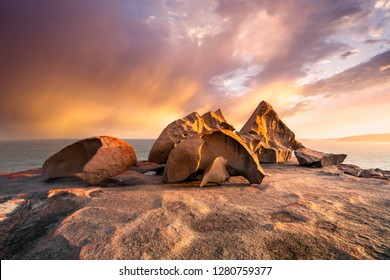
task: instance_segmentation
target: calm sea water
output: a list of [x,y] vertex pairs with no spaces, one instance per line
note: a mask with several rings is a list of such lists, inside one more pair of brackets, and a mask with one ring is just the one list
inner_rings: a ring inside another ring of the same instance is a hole
[[326,140],[302,140],[301,142],[308,148],[320,151],[331,153],[343,153],[348,155],[344,163],[354,164],[366,169],[371,168],[379,168],[387,170],[390,170],[390,142],[342,142]]
[[[44,161],[51,155],[68,145],[77,141],[73,139],[63,139],[61,140],[40,140],[18,141],[0,141],[0,172],[12,172],[24,170],[32,168],[41,167]],[[346,153],[348,156],[344,163],[355,164],[363,168],[380,168],[390,170],[390,143],[352,142],[340,142],[324,140],[301,140],[305,146],[316,150],[333,153]],[[132,145],[136,153],[139,160],[146,160],[149,152],[155,140],[151,139],[129,139],[125,140]]]
[[[0,172],[12,172],[24,170],[32,168],[41,167],[45,160],[51,155],[57,152],[66,146],[73,143],[78,140],[72,139],[60,139],[56,140],[39,140],[17,141],[0,141]],[[147,160],[149,152],[155,140],[153,139],[127,139],[126,141],[132,145],[137,155],[137,160]]]

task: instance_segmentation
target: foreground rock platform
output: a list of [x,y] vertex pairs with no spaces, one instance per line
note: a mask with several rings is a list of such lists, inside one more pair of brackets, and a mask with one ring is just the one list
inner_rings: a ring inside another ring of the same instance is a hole
[[149,168],[155,170],[160,166],[143,164],[92,187],[78,178],[66,178],[53,181],[48,184],[43,182],[39,169],[0,176],[0,203],[9,206],[0,224],[0,259],[390,259],[389,241],[390,231],[390,182],[386,180],[360,178],[347,175],[335,166],[318,169],[301,167],[296,164],[275,164],[263,165],[267,174],[261,185],[250,184],[242,177],[232,177],[224,185],[199,188],[198,181],[169,184],[162,184],[162,176],[145,175]]

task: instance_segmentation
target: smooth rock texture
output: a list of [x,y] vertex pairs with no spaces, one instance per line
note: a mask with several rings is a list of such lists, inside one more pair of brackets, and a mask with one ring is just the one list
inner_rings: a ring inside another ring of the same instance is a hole
[[164,176],[164,181],[173,183],[183,181],[199,170],[205,170],[217,157],[222,156],[227,160],[227,165],[232,168],[240,175],[246,178],[249,182],[259,184],[265,175],[254,153],[250,151],[240,137],[233,132],[228,130],[219,130],[214,131],[207,131],[201,134],[188,138],[174,148],[169,156],[165,169]]
[[342,154],[330,154],[317,151],[305,148],[301,148],[294,151],[295,155],[300,165],[304,166],[317,167],[323,167],[331,165],[335,165],[339,164],[343,162],[347,156],[348,155]]
[[226,169],[227,160],[221,156],[216,158],[215,158],[213,162],[208,166],[204,172],[204,174],[201,181],[200,186],[201,187],[205,186],[208,183],[214,183],[219,185],[224,183],[230,176]]
[[245,124],[240,131],[240,135],[251,149],[258,157],[260,162],[269,163],[280,163],[290,160],[293,150],[303,147],[301,143],[295,139],[295,135],[284,123],[279,117],[270,104],[264,101],[262,101]]
[[1,260],[14,259],[47,259],[140,260],[153,259],[159,260],[202,259],[234,260],[285,259],[377,259],[390,260],[389,243],[390,229],[389,225],[390,181],[355,177],[336,174],[337,166],[314,169],[287,163],[283,164],[268,164],[263,167],[268,174],[260,185],[250,184],[242,177],[232,177],[224,185],[199,188],[199,180],[172,184],[163,184],[161,176],[148,176],[141,173],[127,172],[127,180],[110,180],[104,188],[88,197],[68,194],[47,198],[48,190],[62,188],[90,188],[79,178],[67,178],[44,184],[39,173],[20,172],[24,177],[0,177],[0,200],[5,202],[21,193],[25,194],[24,201],[17,210],[7,214],[7,219],[0,223],[0,256]]
[[204,143],[200,136],[196,135],[196,136],[187,138],[186,140],[180,143],[173,149],[168,158],[163,177],[165,182],[180,182],[185,180],[195,173],[199,168],[201,156],[201,149]]
[[154,162],[160,164],[166,163],[169,155],[173,148],[188,137],[200,134],[207,131],[223,129],[230,130],[235,130],[231,125],[227,123],[219,108],[216,112],[208,112],[201,116],[196,111],[183,118],[175,121],[168,125],[161,133],[153,145],[149,154],[148,159],[149,162]]
[[84,181],[90,184],[97,184],[108,178],[119,174],[123,172],[133,165],[137,164],[137,159],[134,150],[131,145],[117,138],[106,136],[97,136],[78,141],[66,147],[57,153],[48,158],[44,163],[42,169],[42,176],[45,181],[55,178],[67,177],[76,175],[81,177]]

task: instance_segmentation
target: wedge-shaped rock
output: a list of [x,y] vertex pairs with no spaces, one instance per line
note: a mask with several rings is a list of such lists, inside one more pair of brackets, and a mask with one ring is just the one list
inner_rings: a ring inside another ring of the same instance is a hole
[[46,160],[43,165],[42,170],[43,179],[46,181],[54,178],[67,177],[76,175],[81,177],[84,181],[90,184],[96,184],[110,177],[120,174],[126,170],[131,166],[137,163],[136,155],[131,145],[117,138],[106,136],[100,136],[98,137],[93,137],[78,141],[66,147]]
[[208,183],[223,184],[230,176],[226,169],[226,166],[227,160],[221,156],[216,158],[215,158],[213,162],[208,166],[204,172],[204,174],[200,184],[200,188],[204,186]]
[[273,163],[278,163],[290,160],[293,150],[304,147],[303,145],[295,139],[295,135],[281,120],[270,104],[264,101],[262,101],[240,131],[240,134],[252,151],[256,153],[260,162]]
[[220,110],[213,112],[208,112],[201,116],[198,113],[194,112],[183,118],[175,121],[170,124],[164,129],[155,142],[152,147],[148,157],[148,161],[161,164],[166,163],[169,155],[173,148],[178,144],[188,137],[203,133],[204,131],[208,131],[216,129],[222,129],[235,130],[231,125],[227,123]]
[[295,151],[295,155],[300,165],[304,166],[319,167],[323,167],[331,165],[335,165],[339,164],[343,162],[347,156],[346,154],[330,154],[317,151],[305,148],[300,148]]
[[170,154],[166,166],[164,173],[164,181],[169,182],[179,182],[186,179],[199,170],[204,171],[217,157],[221,156],[225,158],[229,167],[235,170],[236,174],[242,175],[251,183],[260,184],[265,174],[258,161],[254,153],[250,151],[241,138],[231,131],[227,130],[216,131],[207,131],[203,133],[187,139],[175,147]]

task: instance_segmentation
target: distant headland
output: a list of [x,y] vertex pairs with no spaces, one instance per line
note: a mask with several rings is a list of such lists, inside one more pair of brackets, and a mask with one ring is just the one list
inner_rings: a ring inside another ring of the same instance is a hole
[[384,133],[382,134],[375,134],[359,135],[346,137],[340,138],[326,139],[329,140],[341,141],[350,142],[390,142],[390,133]]

